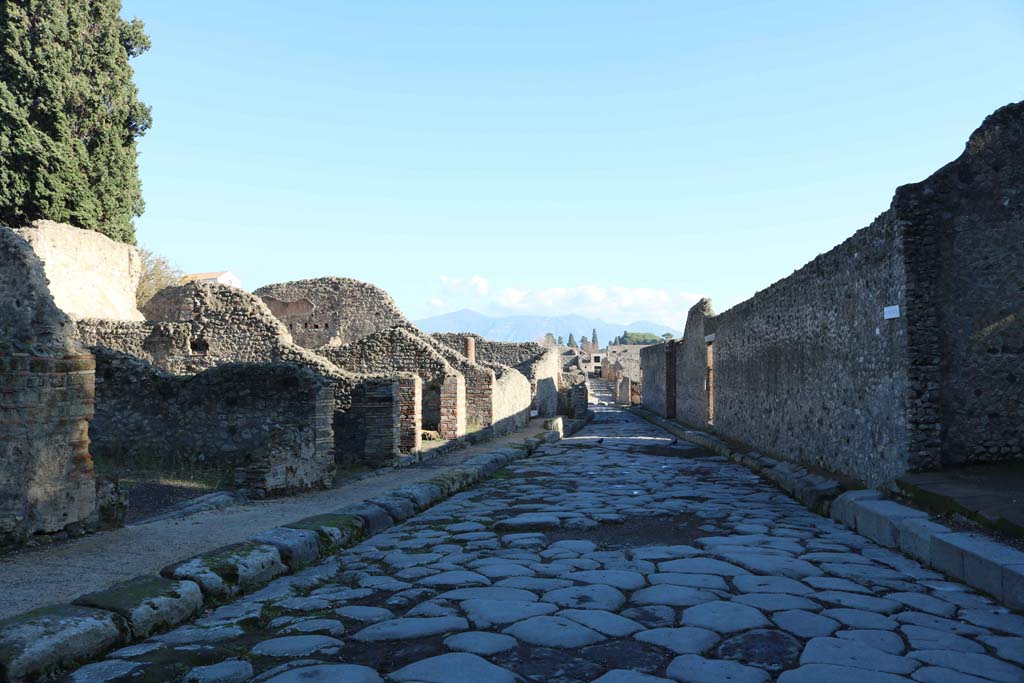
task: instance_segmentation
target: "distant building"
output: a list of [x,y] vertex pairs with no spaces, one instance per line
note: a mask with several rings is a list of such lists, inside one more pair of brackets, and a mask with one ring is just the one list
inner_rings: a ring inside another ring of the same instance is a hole
[[210,272],[190,274],[186,275],[182,278],[183,282],[199,282],[224,284],[230,286],[241,289],[242,287],[241,280],[235,275],[229,271],[221,271],[217,272]]

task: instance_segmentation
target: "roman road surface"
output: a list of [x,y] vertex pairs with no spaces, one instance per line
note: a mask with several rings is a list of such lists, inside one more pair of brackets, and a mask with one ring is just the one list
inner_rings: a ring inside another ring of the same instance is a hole
[[626,412],[600,405],[596,421],[576,436],[541,448],[534,457],[516,462],[492,478],[353,548],[213,611],[192,624],[112,653],[70,675],[72,681],[286,681],[479,683],[513,681],[629,683],[688,682],[842,683],[1024,681],[1024,619],[977,593],[807,510],[739,465],[683,443]]

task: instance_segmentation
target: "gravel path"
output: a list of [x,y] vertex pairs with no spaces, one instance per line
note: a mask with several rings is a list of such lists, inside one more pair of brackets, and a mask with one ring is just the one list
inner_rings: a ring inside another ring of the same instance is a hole
[[[198,513],[185,517],[152,522],[87,536],[64,543],[22,550],[0,557],[0,620],[50,604],[70,602],[82,594],[104,589],[115,583],[143,574],[153,574],[169,564],[230,544],[247,540],[255,533],[366,500],[395,488],[423,481],[482,452],[488,452],[506,443],[520,442],[543,431],[543,420],[535,419],[526,430],[488,442],[447,453],[425,463],[401,469],[381,470],[378,474],[327,490],[250,502]],[[47,577],[41,584],[39,576]]]
[[627,413],[599,405],[597,421],[574,437],[544,447],[485,482],[343,553],[205,615],[199,622],[110,654],[107,660],[78,669],[72,681],[290,681],[465,683],[516,682],[689,683],[847,683],[1024,681],[1024,619],[977,593],[809,511],[738,465],[681,442]]

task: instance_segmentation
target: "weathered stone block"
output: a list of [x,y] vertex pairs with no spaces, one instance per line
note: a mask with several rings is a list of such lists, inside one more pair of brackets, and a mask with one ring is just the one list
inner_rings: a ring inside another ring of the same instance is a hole
[[334,514],[352,515],[360,517],[363,521],[366,533],[371,536],[395,525],[395,523],[386,510],[378,506],[368,502],[364,502],[338,510]]
[[219,598],[228,598],[243,592],[262,586],[275,577],[287,572],[287,567],[282,561],[278,549],[273,545],[252,543],[241,543],[231,545],[164,568],[161,572],[162,576],[173,579],[186,579],[196,582],[206,595]]
[[321,554],[326,554],[336,548],[347,547],[363,537],[364,522],[361,517],[349,515],[331,514],[323,514],[302,519],[284,526],[294,529],[304,529],[317,532],[320,538]]
[[892,501],[884,500],[870,500],[860,499],[851,503],[857,531],[880,544],[889,548],[897,547],[899,543],[899,536],[898,523],[902,520],[908,518],[927,519],[929,515],[925,512],[908,507]]
[[397,523],[403,522],[416,514],[417,511],[416,506],[411,499],[393,495],[385,495],[376,497],[367,501],[367,502],[382,508],[387,511],[388,515]]
[[1003,565],[1002,590],[1002,599],[1005,605],[1012,609],[1019,610],[1024,610],[1024,564]]
[[93,658],[126,641],[127,628],[122,617],[109,611],[70,605],[61,605],[37,610],[0,622],[0,680],[15,681],[35,679],[49,672]]
[[853,505],[856,501],[865,500],[877,500],[881,498],[881,493],[873,489],[863,489],[859,490],[849,491],[838,496],[832,503],[829,514],[831,518],[851,528],[856,528],[856,523]]
[[189,580],[170,580],[156,576],[140,576],[117,584],[105,590],[81,596],[72,603],[84,607],[93,607],[116,613],[125,618],[133,639],[141,639],[159,631],[166,630],[191,618],[203,607],[203,596],[199,585]]
[[268,544],[277,548],[283,561],[293,571],[318,559],[319,555],[319,543],[318,534],[311,530],[280,527],[260,532],[249,539],[256,543]]
[[939,534],[951,533],[949,528],[918,517],[910,517],[899,520],[898,526],[898,543],[901,551],[926,564],[930,564],[932,560],[932,539]]

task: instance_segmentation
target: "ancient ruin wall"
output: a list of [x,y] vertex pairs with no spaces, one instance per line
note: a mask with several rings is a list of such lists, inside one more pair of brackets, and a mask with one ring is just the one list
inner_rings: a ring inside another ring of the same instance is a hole
[[409,324],[388,293],[374,285],[349,278],[326,277],[268,285],[257,290],[255,294],[260,297],[274,315],[285,324],[297,344],[309,348],[317,348],[332,342],[349,343],[396,325]]
[[23,238],[9,229],[0,227],[0,416],[0,547],[22,542],[32,534],[59,531],[69,527],[90,523],[96,510],[96,487],[88,441],[88,422],[93,415],[94,363],[91,355],[76,353],[69,319],[53,302],[40,259]]
[[656,344],[640,350],[643,381],[643,406],[661,416],[666,416],[666,343]]
[[[423,399],[422,416],[424,428],[440,431],[444,438],[455,438],[465,432],[465,381],[448,381],[452,377],[461,376],[432,345],[426,342],[404,327],[392,327],[366,336],[348,344],[332,343],[319,348],[315,352],[340,367],[357,372],[380,374],[393,374],[397,372],[409,372],[417,374],[423,381],[422,392]],[[462,412],[457,421],[463,425],[460,433],[452,422],[442,429],[443,415],[442,407],[450,392],[456,405],[462,406]]]
[[174,473],[192,473],[218,477],[223,483],[266,493],[330,485],[335,467],[333,448],[333,391],[325,379],[308,369],[289,364],[228,364],[191,376],[174,376],[132,356],[97,348],[97,412],[90,431],[95,455],[122,466]]
[[[493,416],[492,425],[495,435],[505,434],[525,427],[529,421],[533,395],[531,383],[523,374],[510,368],[504,368],[497,376],[493,394]],[[554,397],[557,402],[557,389]]]
[[549,349],[535,343],[493,342],[471,333],[434,333],[431,337],[451,349],[460,353],[466,348],[466,339],[472,339],[474,343],[476,362],[483,364],[496,364],[514,368],[531,381],[533,409],[541,416],[550,417],[557,413],[557,379],[561,369],[561,362],[557,349]]
[[[713,424],[722,433],[773,453],[855,477],[874,485],[889,481],[908,469],[908,433],[904,410],[908,388],[905,317],[886,319],[883,312],[890,306],[906,307],[905,275],[899,228],[889,212],[832,250],[820,256],[790,276],[718,316],[705,321],[704,335],[713,334]],[[687,336],[683,346],[685,360],[677,381],[693,397],[707,375],[707,339]],[[708,413],[696,401],[686,404],[686,411],[677,400],[677,418],[700,425]]]
[[708,363],[708,354],[707,337],[714,332],[714,313],[709,299],[703,298],[688,311],[683,340],[675,341],[675,413],[677,417],[700,429],[709,422]]
[[130,245],[114,241],[100,233],[50,221],[39,220],[29,227],[16,230],[31,246],[43,263],[50,291],[57,306],[73,318],[93,317],[120,320],[142,320],[144,316],[137,310],[135,297],[141,274],[141,260],[135,248]]
[[[175,375],[193,374],[228,363],[286,362],[307,367],[328,379],[335,392],[335,453],[339,463],[346,464],[357,461],[375,464],[387,463],[399,453],[397,378],[359,375],[344,371],[326,359],[292,342],[290,334],[258,298],[242,290],[214,283],[190,283],[160,291],[144,308],[150,320],[143,322],[102,321],[93,319],[76,321],[78,338],[88,347],[103,347],[135,356]],[[389,430],[380,426],[393,416],[393,422]],[[396,404],[391,407],[381,405],[389,400]],[[362,410],[371,411],[366,415],[353,414]],[[364,425],[368,432],[356,433]]]
[[910,299],[908,312],[911,389],[908,417],[912,431],[911,455],[917,468],[1024,458],[1024,102],[996,110],[969,138],[963,155],[922,182],[898,189],[892,207],[903,229]]

